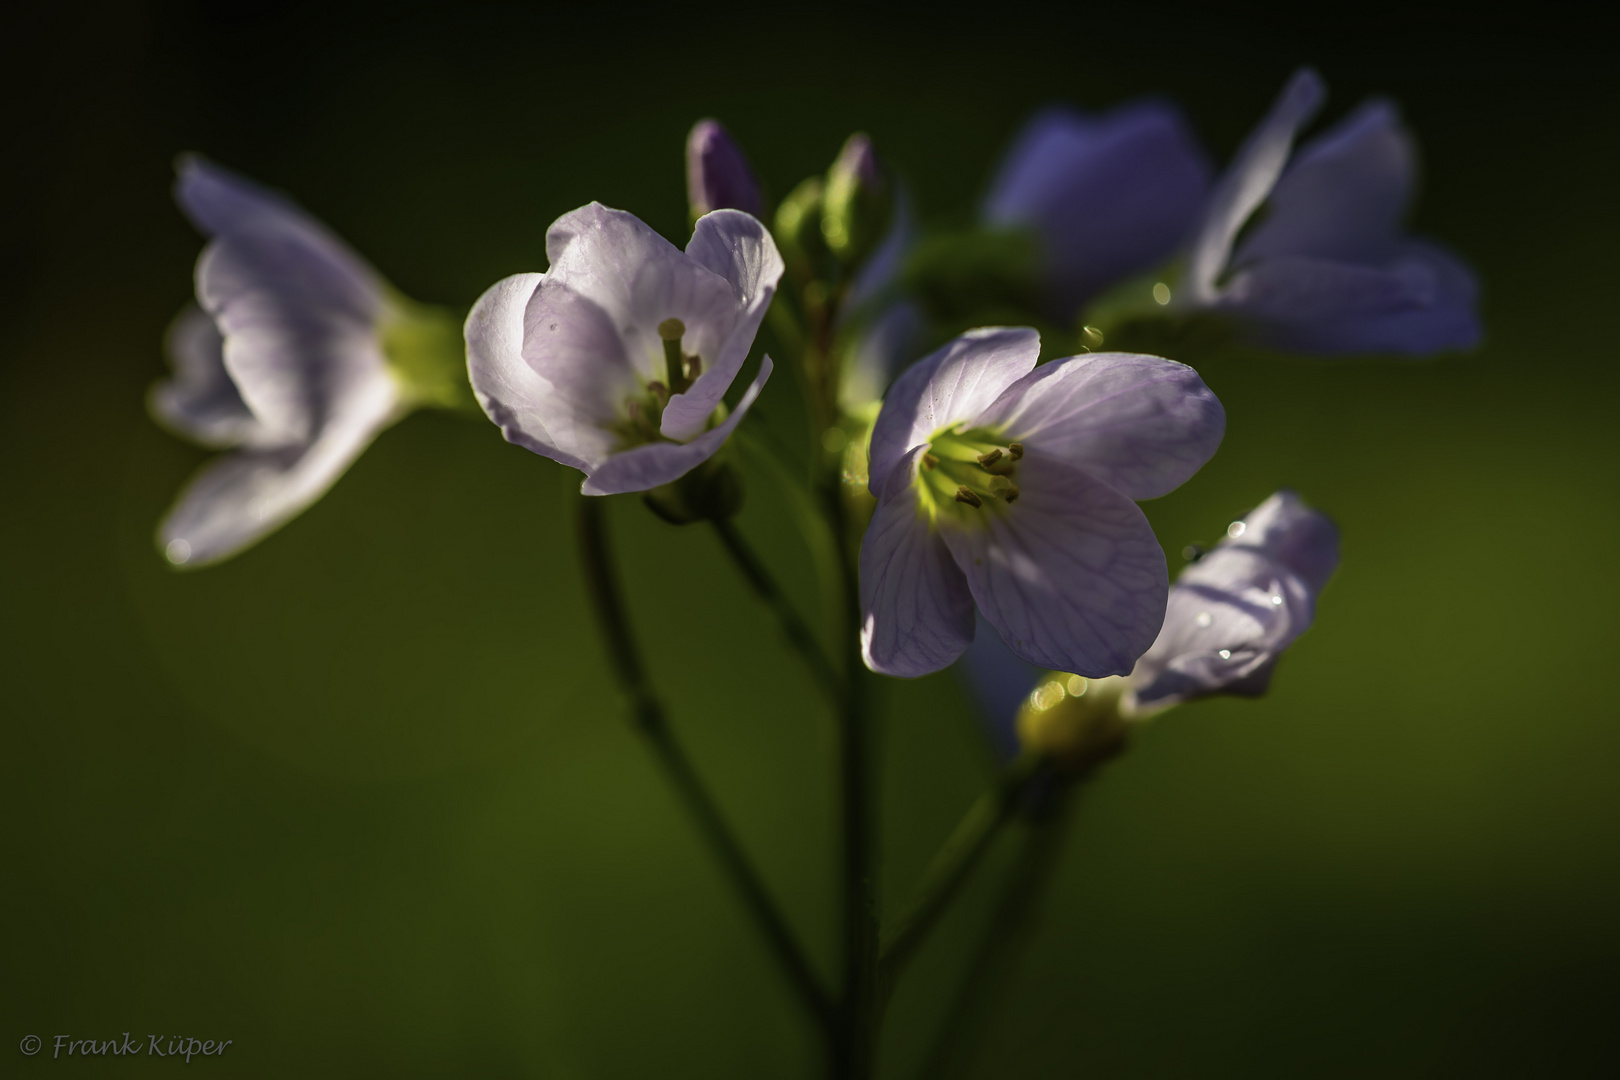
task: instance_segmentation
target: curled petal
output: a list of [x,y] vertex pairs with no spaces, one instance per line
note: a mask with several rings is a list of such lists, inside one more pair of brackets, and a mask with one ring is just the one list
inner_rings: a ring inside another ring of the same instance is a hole
[[861,647],[864,661],[872,671],[903,677],[921,676],[945,668],[967,648],[974,636],[973,604],[968,586],[939,533],[932,529],[918,504],[918,490],[914,477],[923,448],[918,447],[897,461],[882,487],[880,500],[862,542],[860,557],[860,589],[862,609]]
[[979,422],[1003,428],[1011,439],[1082,470],[1134,500],[1164,495],[1184,482],[1212,456],[1224,436],[1224,408],[1191,367],[1157,357],[1123,353],[1097,353],[1043,364],[1007,388]]
[[1269,259],[1235,273],[1216,308],[1244,318],[1254,341],[1269,347],[1328,356],[1379,352],[1413,356],[1474,346],[1482,335],[1476,308],[1477,285],[1471,271],[1457,259],[1437,246],[1407,241],[1387,264],[1367,265],[1296,256]]
[[1376,100],[1365,105],[1333,129],[1301,146],[1267,200],[1267,213],[1238,248],[1231,261],[1236,268],[1263,259],[1297,254],[1353,262],[1377,262],[1389,259],[1415,184],[1417,156],[1413,140],[1390,103]]
[[927,442],[938,430],[960,423],[973,423],[1010,385],[1033,369],[1039,354],[1039,334],[1031,328],[992,327],[969,331],[914,365],[895,380],[873,429],[870,450],[870,483],[874,494],[908,452]]
[[686,439],[701,431],[744,362],[786,267],[768,230],[755,218],[736,210],[718,210],[698,220],[685,254],[730,284],[737,316],[716,355],[687,391],[671,397],[662,417],[661,431],[667,438]]
[[1210,167],[1178,109],[1166,103],[1152,101],[1130,104],[1102,116],[1088,117],[1066,109],[1050,109],[1031,119],[1007,155],[984,206],[983,219],[995,225],[1032,227],[1040,238],[1047,260],[1048,292],[1055,311],[1066,316],[1109,285],[1160,263],[1183,241],[1195,221],[1210,180]]
[[1286,165],[1295,135],[1319,107],[1325,95],[1325,86],[1313,70],[1303,68],[1292,77],[1266,117],[1246,141],[1231,166],[1212,192],[1189,257],[1187,280],[1194,303],[1210,304],[1218,294],[1217,281],[1228,262],[1234,239],[1252,214],[1269,195]]
[[623,412],[625,399],[641,395],[643,384],[625,338],[609,312],[587,296],[548,274],[541,277],[524,311],[522,361],[535,373],[537,393],[527,400],[535,413],[544,417],[545,429],[565,455],[594,466],[614,450],[619,440],[611,429]]
[[234,554],[273,531],[318,499],[383,429],[396,418],[400,400],[394,381],[378,367],[374,377],[362,377],[338,389],[327,422],[308,444],[232,452],[204,467],[186,489],[160,527],[159,542],[172,563],[195,566],[214,562]]
[[679,478],[717,452],[754,403],[774,369],[770,356],[763,356],[758,376],[749,387],[733,412],[720,424],[686,443],[659,442],[641,446],[609,456],[589,473],[580,490],[587,495],[604,495],[648,490]]
[[1039,667],[1094,677],[1127,673],[1152,643],[1163,622],[1168,584],[1164,555],[1144,515],[1131,499],[1080,471],[1031,450],[1019,464],[1019,501],[1004,509],[990,508],[975,526],[941,530],[957,564],[966,575],[975,603],[1015,654]]
[[261,426],[243,401],[224,366],[223,339],[212,319],[196,305],[187,305],[171,324],[166,340],[166,349],[174,375],[154,386],[149,396],[149,411],[165,426],[206,446],[222,448],[256,441],[263,434]]
[[550,430],[557,417],[559,403],[552,384],[524,360],[522,353],[527,308],[545,276],[533,273],[509,276],[487,290],[474,305],[464,325],[469,379],[480,405],[508,441],[576,468],[586,468],[586,461],[576,453],[563,449]]

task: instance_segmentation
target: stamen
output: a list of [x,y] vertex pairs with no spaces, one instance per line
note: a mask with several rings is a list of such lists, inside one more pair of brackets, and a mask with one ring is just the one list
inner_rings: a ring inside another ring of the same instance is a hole
[[922,459],[922,464],[924,468],[931,469],[937,468],[940,462],[940,458],[933,454],[925,452]]
[[978,494],[971,489],[965,486],[959,486],[954,496],[955,501],[965,503],[976,508],[981,508],[983,504],[981,499]]
[[657,398],[661,406],[667,405],[670,394],[667,386],[662,382],[655,380],[647,384],[647,390]]
[[1019,495],[1019,490],[1016,484],[1005,476],[996,476],[991,479],[989,486],[991,493],[1002,498],[1008,503],[1015,502]]
[[1003,456],[1003,451],[999,448],[977,455],[977,460],[981,466],[988,468],[1000,460]]
[[702,361],[700,356],[691,354],[685,355],[685,363],[686,369],[685,374],[688,381],[694,381],[698,378],[702,371]]
[[1008,447],[1008,453],[1014,462],[1022,459],[1024,453],[1024,448],[1022,444],[1018,442],[1011,442]]

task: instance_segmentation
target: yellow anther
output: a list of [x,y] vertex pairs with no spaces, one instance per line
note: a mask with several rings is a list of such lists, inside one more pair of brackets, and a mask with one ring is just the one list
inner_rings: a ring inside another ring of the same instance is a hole
[[997,448],[977,456],[977,460],[981,466],[989,467],[993,465],[1003,457],[1003,451]]
[[1024,448],[1022,444],[1018,442],[1011,442],[1008,447],[1008,455],[1015,461],[1021,460],[1024,454]]
[[954,496],[955,500],[964,503],[979,509],[983,504],[979,495],[971,489],[965,486],[959,486]]
[[922,458],[922,464],[924,468],[933,469],[937,467],[940,462],[940,458],[933,454],[925,452]]
[[991,493],[1002,498],[1009,503],[1015,502],[1019,495],[1019,490],[1016,484],[1004,476],[996,476],[991,479],[989,486]]

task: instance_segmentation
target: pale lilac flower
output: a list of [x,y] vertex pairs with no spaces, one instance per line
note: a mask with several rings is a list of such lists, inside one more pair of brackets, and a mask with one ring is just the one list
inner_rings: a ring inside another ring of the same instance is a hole
[[491,287],[476,303],[466,321],[467,362],[472,386],[485,412],[509,441],[586,473],[582,491],[589,496],[647,490],[677,479],[714,454],[747,412],[773,370],[769,356],[733,413],[714,424],[723,396],[742,366],[784,267],[770,234],[755,218],[736,210],[719,210],[700,218],[684,254],[632,215],[594,203],[558,218],[547,233],[548,272],[513,275]]
[[197,227],[211,237],[196,266],[197,306],[184,310],[171,328],[167,344],[174,375],[152,389],[150,410],[164,425],[205,445],[232,450],[200,470],[160,526],[159,543],[174,564],[202,565],[228,557],[271,532],[319,498],[379,433],[417,402],[390,370],[383,340],[390,327],[407,318],[402,300],[345,244],[289,201],[203,159],[188,156],[179,163],[175,198]]
[[[1403,235],[1402,224],[1416,184],[1417,160],[1414,142],[1389,102],[1373,101],[1289,156],[1295,134],[1318,110],[1326,91],[1315,72],[1303,70],[1295,74],[1212,193],[1190,255],[1183,285],[1174,300],[1181,307],[1211,310],[1231,317],[1251,341],[1270,347],[1324,355],[1376,352],[1417,355],[1475,346],[1481,333],[1475,309],[1476,283],[1467,266],[1441,247]],[[1267,213],[1238,241],[1239,234],[1263,205]]]
[[689,135],[686,148],[686,161],[689,204],[693,217],[697,218],[719,209],[736,209],[757,217],[764,216],[764,202],[760,186],[741,149],[718,121],[707,119],[695,124]]
[[1131,673],[1130,705],[1137,713],[1149,712],[1193,698],[1216,693],[1256,695],[1265,691],[1279,655],[1312,624],[1317,597],[1338,564],[1338,533],[1329,518],[1305,506],[1295,494],[1284,489],[1228,528],[1228,535],[1198,561],[1188,566],[1171,589],[1163,629]]
[[870,485],[879,501],[861,550],[862,646],[867,666],[889,675],[916,676],[946,667],[973,639],[975,604],[1016,655],[1042,667],[1098,676],[1126,672],[1156,636],[1162,622],[1168,583],[1164,555],[1135,500],[1163,495],[1191,476],[1213,453],[1224,431],[1224,411],[1192,369],[1157,357],[1107,352],[1073,357],[1036,368],[1039,334],[1026,328],[984,328],[961,336],[909,369],[891,388],[870,438]]
[[1165,102],[1148,101],[1129,104],[1097,117],[1062,108],[1047,109],[1030,120],[1006,155],[983,208],[983,219],[991,225],[1029,228],[1034,231],[1043,251],[1046,300],[1056,315],[1067,318],[1108,286],[1158,265],[1188,238],[1210,183],[1211,168],[1178,110]]

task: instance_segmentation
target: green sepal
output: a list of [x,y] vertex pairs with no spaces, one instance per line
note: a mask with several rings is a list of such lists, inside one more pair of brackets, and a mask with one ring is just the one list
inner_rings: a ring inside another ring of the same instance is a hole
[[775,217],[774,237],[789,271],[801,282],[823,277],[831,256],[826,244],[821,225],[823,206],[824,186],[821,177],[810,177],[801,182],[779,204]]
[[732,517],[742,506],[744,490],[739,474],[723,457],[724,450],[710,458],[677,480],[646,492],[642,500],[654,514],[672,525],[685,525]]
[[417,303],[396,293],[389,297],[390,314],[381,321],[380,335],[388,369],[400,386],[406,403],[413,407],[432,407],[480,414],[481,410],[472,392],[468,379],[462,316],[449,308]]
[[[822,200],[821,231],[827,246],[848,275],[852,275],[880,243],[887,231],[893,214],[894,195],[865,135],[858,134],[851,137],[828,172]],[[858,162],[864,157],[872,175],[865,176]]]

